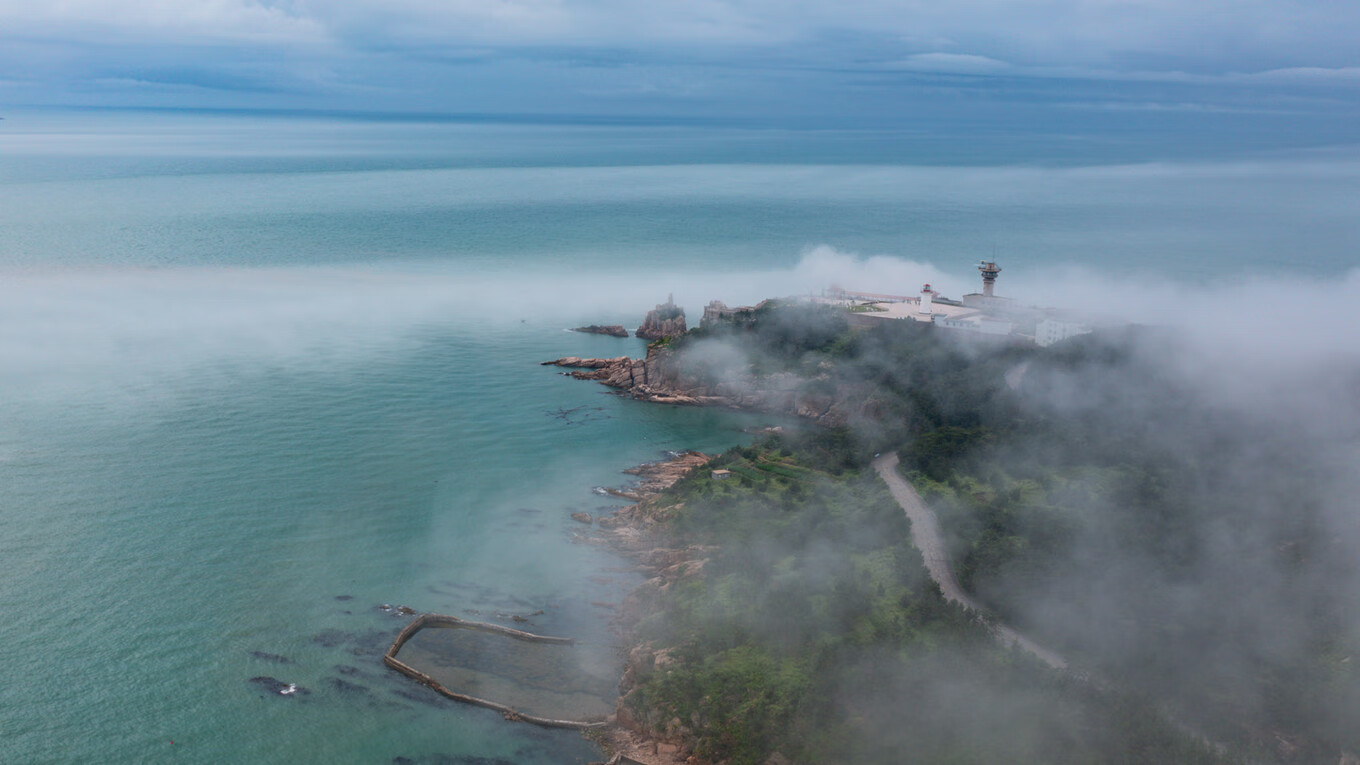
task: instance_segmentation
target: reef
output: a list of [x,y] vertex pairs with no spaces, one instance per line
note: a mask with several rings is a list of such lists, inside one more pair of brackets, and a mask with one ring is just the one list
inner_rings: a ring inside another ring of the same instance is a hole
[[621,325],[589,325],[575,328],[572,331],[593,334],[598,334],[624,338],[630,337],[628,331]]

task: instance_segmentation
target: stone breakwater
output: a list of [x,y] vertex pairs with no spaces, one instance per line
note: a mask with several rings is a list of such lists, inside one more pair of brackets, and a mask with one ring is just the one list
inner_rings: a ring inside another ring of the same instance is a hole
[[470,621],[447,615],[435,614],[421,614],[402,630],[385,653],[383,659],[387,666],[454,700],[492,709],[502,713],[509,720],[529,722],[543,726],[587,730],[604,728],[611,723],[607,720],[570,720],[549,718],[532,715],[492,700],[458,692],[443,685],[429,675],[410,666],[397,657],[401,649],[419,630],[430,628],[459,628],[486,632],[525,642],[564,646],[573,646],[576,642],[569,638],[542,636],[494,624]]

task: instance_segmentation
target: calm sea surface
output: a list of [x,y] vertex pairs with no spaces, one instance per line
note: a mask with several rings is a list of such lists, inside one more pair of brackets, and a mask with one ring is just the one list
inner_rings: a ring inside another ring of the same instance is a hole
[[[375,607],[384,603],[457,614],[532,614],[528,629],[604,642],[609,609],[637,580],[606,552],[573,542],[570,512],[609,505],[590,489],[624,482],[621,469],[676,449],[725,449],[762,418],[637,404],[536,364],[561,355],[641,355],[642,342],[562,332],[580,323],[636,322],[671,290],[695,318],[706,299],[734,302],[825,285],[805,255],[813,247],[908,257],[971,287],[970,263],[1000,247],[1009,271],[1069,265],[1203,282],[1235,269],[1328,278],[1354,266],[1360,173],[1352,151],[1258,151],[1193,163],[1144,147],[1050,139],[941,156],[911,134],[765,131],[696,127],[404,123],[106,112],[9,113],[0,128],[0,640],[9,658],[0,692],[0,760],[7,762],[486,762],[586,762],[598,753],[576,735],[503,722],[497,714],[444,702],[382,668],[380,655],[404,621]],[[249,679],[266,675],[309,688],[307,696],[277,697]]]

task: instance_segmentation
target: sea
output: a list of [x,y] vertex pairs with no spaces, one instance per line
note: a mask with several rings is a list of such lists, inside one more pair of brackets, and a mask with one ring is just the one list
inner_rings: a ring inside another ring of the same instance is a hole
[[[739,304],[832,287],[910,294],[929,280],[957,294],[974,289],[979,258],[1004,265],[997,292],[1059,272],[1204,285],[1244,275],[1342,279],[1356,264],[1360,158],[1354,148],[1297,136],[1233,141],[1200,134],[1049,133],[942,136],[912,128],[826,129],[684,121],[86,109],[0,112],[0,627],[0,762],[586,763],[601,752],[576,732],[540,729],[444,699],[385,669],[380,656],[407,618],[396,607],[460,615],[608,646],[615,608],[640,579],[620,558],[585,539],[571,512],[598,514],[620,505],[598,489],[628,483],[623,469],[686,449],[718,451],[747,441],[768,416],[637,403],[538,363],[560,356],[642,356],[645,342],[568,331],[583,324],[638,324],[647,309],[673,295],[694,322],[709,299]],[[265,677],[301,689],[285,697]]]

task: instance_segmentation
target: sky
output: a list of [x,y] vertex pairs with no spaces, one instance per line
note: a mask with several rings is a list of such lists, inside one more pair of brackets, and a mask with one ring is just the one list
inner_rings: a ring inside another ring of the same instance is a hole
[[1031,123],[1222,124],[1237,119],[1295,125],[1299,132],[1335,132],[1355,114],[1360,83],[1360,17],[1351,0],[951,0],[841,0],[837,2],[741,0],[241,0],[0,0],[0,111],[6,106],[63,105],[509,114],[584,114],[836,125],[945,122],[1014,130]]

